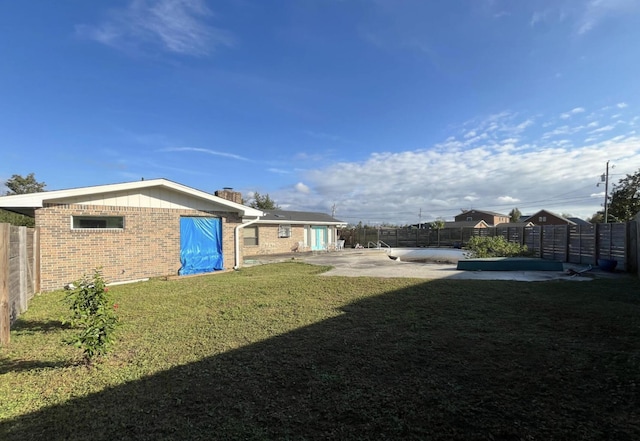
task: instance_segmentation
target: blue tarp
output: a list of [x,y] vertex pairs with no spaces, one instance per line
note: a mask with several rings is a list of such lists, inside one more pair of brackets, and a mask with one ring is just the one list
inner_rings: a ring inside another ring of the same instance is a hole
[[179,275],[185,275],[209,272],[224,269],[223,265],[221,224],[221,220],[217,218],[193,217],[184,217],[180,219],[181,263],[181,267],[179,271]]

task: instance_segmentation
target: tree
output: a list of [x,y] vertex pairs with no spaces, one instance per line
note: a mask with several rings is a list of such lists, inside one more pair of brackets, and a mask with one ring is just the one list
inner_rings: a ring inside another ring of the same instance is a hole
[[267,210],[276,210],[280,208],[275,202],[275,201],[270,198],[269,194],[262,195],[258,192],[254,192],[253,199],[249,205],[251,207],[256,209]]
[[[25,177],[15,174],[11,178],[4,182],[4,185],[10,190],[6,192],[6,195],[11,195],[32,193],[44,191],[46,184],[43,182],[38,182],[35,178],[34,173],[31,173]],[[7,223],[18,226],[35,227],[35,220],[31,217],[15,213],[0,209],[0,223]]]
[[603,223],[604,221],[604,213],[601,211],[599,211],[595,213],[591,216],[592,217],[585,219],[589,222],[593,224],[599,223]]
[[445,221],[443,219],[439,218],[430,224],[431,228],[435,229],[437,232],[437,244],[439,248],[440,246],[440,230],[444,229],[445,225]]
[[516,207],[514,208],[513,208],[509,214],[510,221],[511,223],[515,223],[519,222],[520,218],[521,218],[521,214],[520,210]]
[[605,219],[605,222],[612,220],[616,222],[626,222],[632,220],[640,210],[640,169],[632,175],[628,175],[615,184],[609,198],[608,219]]
[[15,174],[11,178],[4,182],[4,185],[10,190],[6,192],[6,195],[12,195],[33,193],[45,191],[46,184],[43,182],[38,182],[35,178],[34,173],[30,173],[25,177]]

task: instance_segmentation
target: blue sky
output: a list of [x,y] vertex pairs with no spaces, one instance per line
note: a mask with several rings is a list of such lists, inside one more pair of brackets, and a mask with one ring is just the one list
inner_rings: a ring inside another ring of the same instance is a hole
[[208,192],[231,186],[249,199],[253,191],[269,194],[283,209],[323,211],[349,222],[405,224],[455,216],[462,209],[486,209],[506,213],[516,206],[525,214],[544,209],[586,218],[601,208],[605,191],[596,185],[610,160],[612,183],[640,168],[640,52],[640,0],[446,0],[114,0],[107,2],[79,0],[34,0],[0,2],[0,180],[33,172],[51,190],[163,177]]

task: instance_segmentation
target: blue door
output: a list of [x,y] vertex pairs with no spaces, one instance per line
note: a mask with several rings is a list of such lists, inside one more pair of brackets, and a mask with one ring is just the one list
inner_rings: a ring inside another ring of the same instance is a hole
[[325,250],[327,247],[327,240],[328,236],[327,227],[322,227],[312,226],[312,239],[311,250]]
[[217,218],[193,217],[182,217],[180,220],[180,236],[181,250],[180,255],[181,267],[178,273],[182,275],[194,274],[210,272],[223,269],[222,238],[221,220]]

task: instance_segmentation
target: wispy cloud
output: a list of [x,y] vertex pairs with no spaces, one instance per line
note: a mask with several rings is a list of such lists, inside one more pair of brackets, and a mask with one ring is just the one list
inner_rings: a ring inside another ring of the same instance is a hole
[[568,112],[562,113],[560,116],[561,119],[567,119],[576,114],[583,113],[585,112],[585,109],[582,107],[577,107]]
[[207,7],[204,0],[131,0],[126,8],[110,10],[107,19],[96,25],[76,25],[76,31],[78,35],[118,49],[130,50],[148,46],[160,47],[162,50],[183,55],[198,56],[208,55],[220,47],[234,45],[235,39],[229,32],[212,26],[205,21],[214,15]]
[[250,159],[235,154],[217,151],[203,148],[187,147],[175,147],[173,148],[166,148],[158,150],[158,152],[193,152],[209,154],[210,155],[224,157],[244,161],[250,161]]
[[583,35],[591,31],[603,21],[612,17],[617,17],[622,15],[640,12],[640,3],[636,0],[591,0],[585,3],[585,7],[580,16],[577,23],[577,35]]

